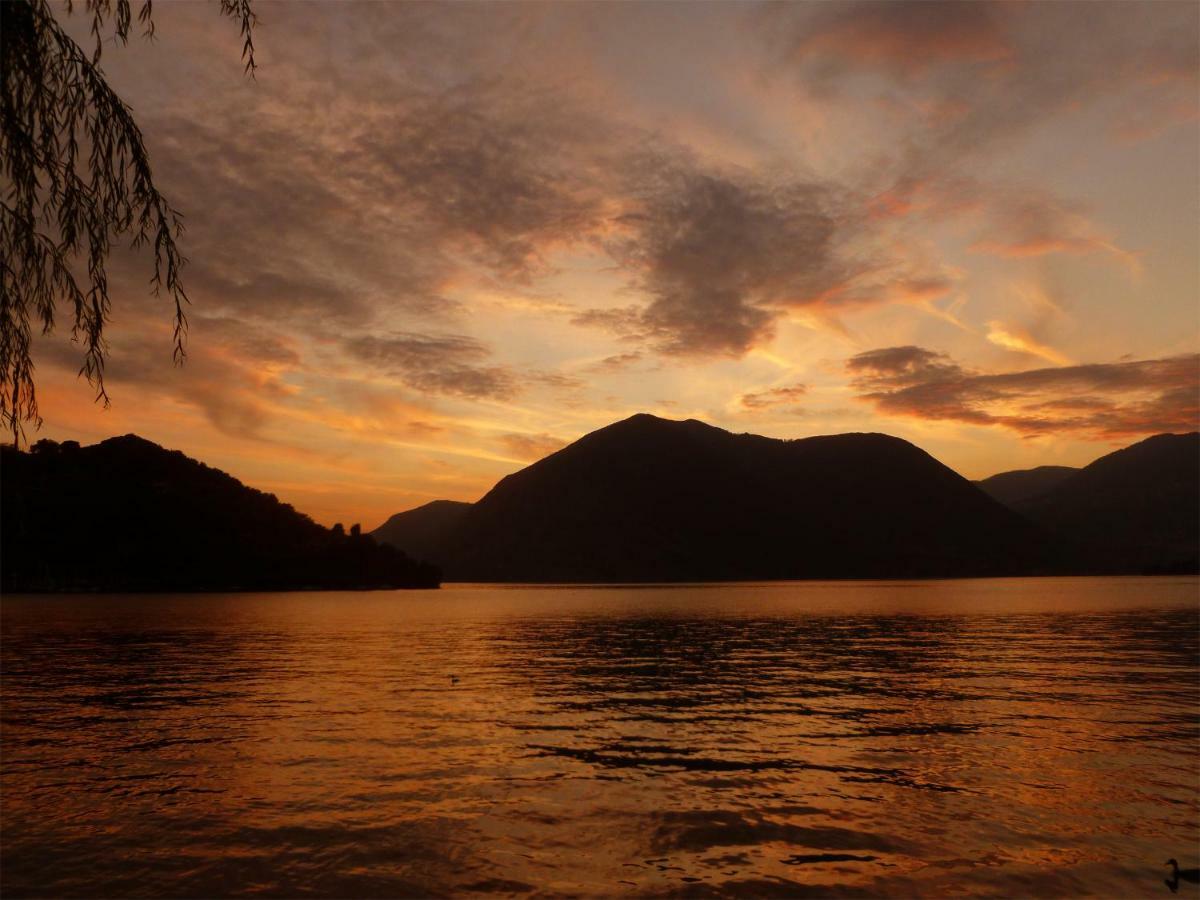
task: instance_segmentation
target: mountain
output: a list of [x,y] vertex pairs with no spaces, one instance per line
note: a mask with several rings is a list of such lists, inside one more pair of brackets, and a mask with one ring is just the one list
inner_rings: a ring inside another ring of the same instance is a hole
[[1200,570],[1200,433],[1158,435],[1102,457],[1038,495],[1015,502],[1013,508],[1057,535],[1075,550],[1076,568],[1097,572],[1195,572]]
[[436,554],[453,529],[457,527],[466,512],[472,508],[472,504],[458,501],[436,500],[419,507],[393,515],[382,525],[370,533],[376,541],[402,549],[415,558],[426,559]]
[[979,488],[1004,505],[1011,507],[1041,494],[1078,472],[1078,468],[1048,465],[1026,470],[1019,470],[1001,473],[975,483]]
[[913,445],[882,434],[852,434],[787,441],[747,434],[736,435],[694,420],[672,421],[641,414],[601,429],[501,481],[475,505],[453,511],[454,520],[437,539],[429,538],[428,552],[452,580],[589,582],[982,576],[1046,571],[1049,564],[1044,538],[1034,526]]
[[86,447],[70,442],[39,441],[28,453],[4,446],[0,460],[0,549],[3,559],[0,586],[5,591],[174,591],[336,589],[437,587],[439,571],[364,535],[325,528],[268,494],[246,487],[228,474],[129,434]]

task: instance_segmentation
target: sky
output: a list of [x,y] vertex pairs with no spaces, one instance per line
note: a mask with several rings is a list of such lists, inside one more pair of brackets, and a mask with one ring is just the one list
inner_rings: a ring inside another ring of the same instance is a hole
[[[1080,465],[1155,432],[1196,430],[1200,416],[1200,4],[1146,3],[257,3],[257,78],[243,76],[237,27],[210,2],[155,4],[156,40],[105,47],[101,68],[141,123],[159,187],[184,214],[190,325],[185,364],[173,366],[170,302],[149,295],[150,257],[123,250],[112,264],[106,410],[78,374],[83,352],[62,328],[35,347],[42,430],[30,436],[91,442],[130,431],[218,467],[325,522],[377,526],[391,514],[438,498],[477,500],[499,479],[592,430],[640,411],[787,439],[873,430],[906,438],[970,479],[1041,464]],[[58,15],[90,49],[83,15]]]

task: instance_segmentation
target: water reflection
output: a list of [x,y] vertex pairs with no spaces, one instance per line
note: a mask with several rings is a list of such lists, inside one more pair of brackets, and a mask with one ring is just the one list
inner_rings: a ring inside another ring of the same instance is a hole
[[[996,602],[1015,582],[941,583],[924,587],[777,586],[606,591],[460,590],[402,599],[380,595],[5,600],[3,621],[2,888],[11,895],[445,895],[469,893],[844,896],[947,894],[1143,894],[1162,885],[1161,860],[1198,844],[1198,623],[1195,581],[1127,581],[1132,610],[1116,608],[1113,582],[1029,582],[1017,603]],[[1029,592],[1055,597],[1054,612],[1039,611]],[[952,589],[961,611],[952,615],[945,598]]]

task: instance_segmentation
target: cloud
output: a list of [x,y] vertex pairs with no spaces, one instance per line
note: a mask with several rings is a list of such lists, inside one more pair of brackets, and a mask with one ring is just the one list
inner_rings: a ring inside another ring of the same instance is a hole
[[837,249],[839,224],[833,211],[837,204],[832,186],[813,181],[777,180],[748,172],[709,170],[684,153],[656,152],[631,160],[625,182],[627,211],[616,220],[621,230],[604,245],[630,276],[635,287],[650,298],[646,304],[613,309],[587,310],[575,319],[578,324],[602,326],[666,355],[707,356],[740,356],[773,336],[776,320],[786,307],[818,303],[849,275]]
[[[1008,154],[1021,154],[1020,140],[1061,139],[1065,132],[1091,140],[1081,151],[1094,155],[1096,139],[1154,136],[1172,125],[1195,122],[1200,113],[1200,44],[1194,39],[1200,24],[1200,8],[1191,3],[1164,3],[1134,8],[1120,4],[912,3],[779,4],[758,17],[760,38],[792,75],[799,94],[837,123],[849,108],[878,110],[865,136],[859,130],[860,117],[845,127],[847,147],[856,139],[869,150],[862,161],[869,214],[878,221],[899,220],[920,212],[933,219],[967,211],[971,202],[1001,203],[997,189],[976,184],[965,200],[957,188],[982,177]],[[974,251],[1014,259],[1052,254],[1108,254],[1136,271],[1139,260],[1103,230],[1080,218],[1002,222],[975,241]]]
[[545,387],[561,393],[567,393],[579,390],[586,386],[586,381],[576,376],[560,372],[537,369],[524,369],[523,373],[525,381],[530,385]]
[[646,131],[584,111],[565,91],[508,80],[468,80],[437,91],[417,85],[395,86],[387,106],[361,99],[339,106],[318,129],[298,87],[273,89],[284,110],[256,118],[250,111],[224,108],[209,121],[162,114],[153,125],[168,136],[160,156],[164,179],[181,207],[194,211],[188,246],[196,262],[189,274],[196,302],[245,318],[290,322],[319,336],[331,328],[420,330],[468,312],[453,296],[461,286],[526,285],[553,273],[555,253],[607,253],[640,301],[620,310],[580,311],[576,323],[615,331],[660,354],[733,357],[770,340],[785,307],[888,302],[886,292],[849,292],[850,281],[865,268],[887,268],[869,253],[850,267],[844,247],[871,226],[850,216],[843,189],[828,181],[714,166]]
[[1200,353],[1150,360],[1065,366],[999,374],[978,373],[965,369],[946,355],[911,345],[867,351],[851,358],[845,365],[861,398],[870,402],[883,414],[1007,427],[1027,435],[1070,433],[1081,439],[1115,439],[1167,431],[1192,431],[1200,425]]
[[989,321],[987,339],[992,343],[1007,349],[1036,356],[1056,365],[1069,365],[1074,361],[1054,348],[1039,341],[1023,329],[997,321]]
[[1047,190],[984,182],[975,177],[945,173],[935,176],[906,178],[870,198],[867,205],[867,218],[878,223],[918,220],[928,224],[939,224],[958,219],[975,232],[968,246],[970,252],[1011,260],[1033,259],[1054,254],[1075,255],[1106,254],[1135,274],[1141,273],[1142,265],[1140,255],[1119,246],[1115,237],[1093,221],[1081,204],[1070,203]]
[[[194,328],[191,363],[211,386],[204,402],[225,427],[249,432],[277,401],[239,393],[266,371],[280,402],[313,404],[345,370],[319,371],[328,349],[432,397],[506,401],[526,390],[576,390],[587,386],[570,376],[513,364],[505,348],[536,355],[563,336],[528,318],[531,332],[491,329],[484,294],[582,298],[574,323],[611,332],[633,344],[596,365],[607,371],[668,357],[736,358],[769,342],[788,317],[838,328],[846,311],[900,303],[954,321],[971,287],[973,310],[990,285],[942,262],[944,220],[961,215],[975,253],[1024,260],[1047,254],[1096,254],[1136,264],[1117,231],[1092,221],[1090,210],[1045,193],[982,182],[1012,140],[1083,110],[1126,117],[1126,100],[1137,95],[1139,127],[1156,123],[1159,99],[1170,98],[1176,117],[1196,110],[1195,4],[1151,5],[1134,14],[1121,5],[865,3],[702,8],[628,13],[629,7],[379,6],[349,20],[332,5],[273,11],[269,62],[254,85],[207,63],[224,35],[184,4],[163,11],[188,27],[168,28],[150,56],[165,80],[147,79],[136,54],[115,54],[106,67],[140,113],[162,187],[187,215],[188,286],[201,315],[237,323],[210,346],[228,360],[226,375],[206,368],[203,327]],[[986,332],[993,343],[1065,365],[1036,320],[1005,315]],[[769,37],[789,62],[785,95],[760,42],[726,39],[748,17],[770,20]],[[242,326],[287,338],[273,363],[237,340]],[[730,52],[701,64],[713,80],[697,91],[694,35]],[[679,62],[680,79],[647,84],[639,61],[660,50],[661,73]],[[162,305],[146,298],[134,327],[166,319]],[[495,350],[460,333],[497,334]],[[1007,171],[1027,171],[1031,157],[1020,155]],[[804,100],[782,118],[780,100]],[[687,21],[665,41],[662,26]],[[315,397],[292,398],[298,384]]]
[[[625,370],[643,360],[643,354],[638,351],[630,351],[608,356],[588,366],[586,371],[601,374],[614,374]],[[594,319],[589,317],[589,313],[584,313],[573,320],[578,324],[590,324]]]
[[959,373],[961,369],[944,354],[911,345],[865,351],[852,357],[846,364],[847,370],[857,377],[886,384],[901,384],[907,381],[921,380],[934,375],[950,375]]
[[490,355],[486,347],[472,338],[460,335],[431,335],[412,332],[398,332],[383,336],[366,335],[347,339],[341,344],[349,356],[398,379],[412,388],[437,394],[473,399],[509,399],[518,393],[519,385],[513,372],[505,367],[482,364]]
[[[121,329],[112,339],[105,371],[106,384],[114,404],[129,410],[140,392],[166,397],[201,411],[218,432],[238,439],[265,439],[267,427],[275,417],[278,405],[291,397],[293,390],[284,379],[301,365],[301,355],[291,338],[250,323],[223,317],[193,316],[190,324],[196,340],[183,366],[172,365],[172,336],[167,326],[138,323],[141,327]],[[38,350],[41,361],[59,369],[77,373],[81,361],[78,346],[59,335],[42,338]]]
[[933,304],[953,295],[963,275],[896,234],[889,234],[854,192],[832,180],[708,165],[683,151],[659,146],[630,158],[620,186],[625,212],[614,220],[614,232],[601,242],[629,278],[632,291],[648,298],[642,303],[584,310],[571,320],[577,325],[601,328],[650,352],[670,356],[738,358],[771,342],[780,320],[801,311],[806,319],[843,334],[842,314],[888,304],[911,305],[954,319]]
[[[611,104],[583,103],[576,85],[525,78],[525,70],[484,77],[473,61],[448,67],[430,49],[469,46],[490,58],[501,51],[486,47],[486,27],[512,28],[496,39],[524,45],[523,31],[543,15],[398,12],[394,18],[373,13],[370,20],[429,65],[389,64],[374,56],[346,76],[360,89],[351,93],[316,78],[296,47],[285,51],[287,77],[265,78],[240,100],[213,99],[193,117],[168,106],[147,116],[155,132],[164,136],[155,160],[172,197],[189,213],[190,282],[197,304],[241,318],[283,323],[309,333],[449,330],[468,313],[470,287],[529,285],[549,275],[565,253],[608,254],[636,300],[621,308],[579,310],[575,323],[612,331],[650,352],[671,356],[736,357],[771,340],[786,309],[817,308],[828,322],[841,311],[888,303],[925,302],[948,293],[952,285],[937,268],[912,266],[894,235],[884,242],[852,189],[790,167],[768,170],[717,164],[621,116]],[[505,396],[500,371],[479,373],[454,381],[472,396]],[[946,54],[974,28],[964,12],[930,41]],[[887,7],[870,8],[883,27],[899,17]],[[400,21],[432,43],[417,47]]]
[[808,393],[808,387],[802,383],[788,386],[782,386],[742,395],[740,401],[742,406],[751,410],[761,410],[783,405],[793,405]]
[[222,348],[240,361],[260,365],[273,365],[290,368],[300,366],[301,356],[295,342],[288,336],[233,317],[216,317],[194,314],[190,319],[190,327],[205,342],[213,348]]
[[567,442],[550,434],[518,434],[514,433],[501,436],[501,441],[509,453],[520,460],[539,460],[566,446]]
[[[155,136],[155,176],[175,205],[187,213],[187,284],[196,306],[264,320],[283,320],[318,333],[325,329],[451,319],[466,312],[452,296],[464,284],[525,284],[552,271],[550,252],[587,241],[601,220],[610,175],[620,168],[604,159],[612,142],[623,143],[623,129],[572,103],[567,90],[494,77],[437,84],[429,70],[398,79],[391,65],[363,64],[350,77],[367,82],[362,91],[331,91],[326,70],[293,60],[295,80],[263,74],[252,90],[192,103],[185,117],[174,103],[144,113],[144,128]],[[410,16],[398,9],[389,26]],[[330,14],[314,6],[314,17]]]
[[1003,7],[983,2],[951,3],[912,0],[903,4],[880,2],[845,4],[826,7],[793,35],[789,55],[828,77],[853,65],[879,68],[901,77],[921,74],[934,67],[950,65],[967,66],[995,63],[1009,59],[1015,53],[1008,34]]
[[184,275],[195,306],[265,321],[287,321],[290,327],[320,332],[329,327],[362,327],[387,312],[426,317],[456,313],[456,305],[443,294],[456,269],[437,233],[422,218],[399,212],[389,196],[399,196],[396,184],[380,178],[370,187],[346,176],[346,165],[357,140],[352,131],[334,135],[313,130],[305,114],[256,116],[245,110],[224,110],[211,121],[186,119],[171,113],[150,121],[150,127],[166,136],[155,155],[156,168],[174,203],[187,213],[185,243],[190,261]]
[[491,351],[482,343],[466,335],[391,332],[384,335],[361,335],[344,339],[340,346],[350,358],[397,379],[409,387],[429,394],[473,400],[509,400],[531,387],[541,387],[562,392],[578,390],[584,383],[575,376],[534,368],[519,369],[513,366],[490,363]]
[[[571,319],[572,324],[584,327],[594,327],[609,331],[623,338],[633,340],[647,340],[649,336],[643,317],[643,309],[635,304],[623,307],[598,309],[586,309]],[[616,356],[641,355],[636,350],[628,354],[619,354]]]
[[603,195],[594,173],[588,172],[595,146],[587,140],[599,127],[585,115],[564,109],[561,96],[508,83],[501,91],[496,84],[469,85],[420,101],[394,117],[381,119],[354,150],[356,165],[383,176],[394,196],[419,213],[441,240],[511,280],[525,281],[545,268],[545,247],[573,243],[592,228],[599,215]]
[[1041,193],[1024,191],[1020,198],[1005,194],[992,200],[992,220],[983,233],[970,247],[972,251],[1007,258],[1037,257],[1055,253],[1077,255],[1099,252],[1109,254],[1136,273],[1142,269],[1138,256],[1116,245],[1110,236],[1100,233],[1094,224],[1078,211],[1069,208],[1054,198]]
[[[958,100],[968,111],[924,135],[915,137],[908,156],[909,169],[935,173],[951,165],[1003,149],[1010,140],[1103,99],[1108,103],[1107,114],[1117,121],[1149,106],[1173,106],[1190,93],[1190,105],[1195,106],[1196,75],[1199,70],[1195,37],[1200,22],[1193,4],[1165,4],[1152,16],[1132,16],[1120,5],[1082,7],[1072,4],[992,4],[987,7],[1005,21],[1011,57],[992,67],[985,78],[967,69],[945,74],[941,79],[930,79],[924,87],[936,98]],[[1181,72],[1191,60],[1190,78],[1161,82],[1154,91],[1137,90],[1151,71]],[[945,14],[963,4],[943,4]]]

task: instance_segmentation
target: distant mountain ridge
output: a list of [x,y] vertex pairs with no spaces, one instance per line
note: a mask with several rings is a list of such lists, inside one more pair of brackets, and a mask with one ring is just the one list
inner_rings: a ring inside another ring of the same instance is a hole
[[[1049,571],[1053,565],[1040,530],[913,445],[883,434],[851,434],[786,441],[749,434],[737,435],[694,420],[678,422],[640,414],[594,432],[501,481],[476,504],[455,508],[438,537],[426,543],[429,558],[442,566],[449,580],[573,582],[752,580],[757,579],[935,577],[1023,574]],[[427,506],[393,518],[374,534],[387,541],[430,511]]]
[[441,576],[435,567],[412,560],[405,553],[360,534],[327,529],[270,495],[245,486],[225,473],[131,434],[89,446],[41,441],[29,453],[3,447],[0,486],[0,586],[6,592],[47,591],[176,591],[336,589],[437,587]]
[[383,524],[370,533],[377,541],[403,549],[415,558],[424,559],[436,554],[443,543],[473,504],[464,502],[445,500],[436,500],[421,506],[393,515]]
[[670,421],[643,414],[607,426],[503,479],[476,504],[440,500],[393,516],[370,536],[324,528],[271,495],[247,487],[225,473],[130,434],[91,446],[41,441],[27,454],[5,446],[0,457],[0,588],[7,592],[351,589],[437,586],[441,573],[413,556],[441,565],[451,580],[555,582],[643,582],[826,578],[962,577],[1039,574],[1193,573],[1200,571],[1200,434],[1158,435],[1107,455],[1078,470],[1054,466],[1001,474],[974,485],[908,442],[881,434],[845,434],[788,441],[725,431],[695,420]]
[[1200,432],[1184,434],[1159,434],[1107,455],[1041,491],[1014,502],[1012,507],[1066,543],[1074,566],[1093,572],[1200,572]]
[[1029,469],[1006,472],[975,482],[979,488],[1000,502],[1010,507],[1044,493],[1080,470],[1073,467],[1047,465]]

